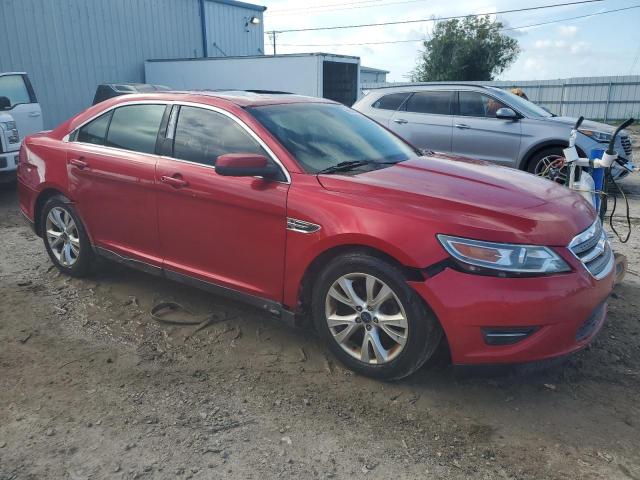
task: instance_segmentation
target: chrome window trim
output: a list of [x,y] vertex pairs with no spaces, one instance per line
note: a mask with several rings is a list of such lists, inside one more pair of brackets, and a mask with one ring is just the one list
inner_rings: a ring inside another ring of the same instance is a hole
[[[73,133],[100,116],[114,109],[126,106],[135,105],[145,105],[188,106],[210,110],[221,114],[231,119],[250,135],[267,153],[276,164],[278,165],[285,175],[286,181],[280,183],[291,184],[291,177],[289,172],[278,157],[268,146],[248,125],[235,115],[221,108],[201,103],[176,100],[177,101],[157,100],[132,100],[114,105],[94,115],[76,127],[63,138],[64,142],[88,145],[101,149],[105,149],[117,151],[129,152],[163,158],[169,160],[173,160],[196,165],[206,166],[215,170],[214,166],[167,156],[152,154],[102,145],[98,145],[75,141],[76,142],[70,142],[69,138]],[[173,138],[177,122],[172,127],[171,138]],[[166,136],[169,138],[169,124],[168,123]]]
[[156,159],[163,157],[160,155],[151,153],[141,152],[133,150],[122,149],[122,148],[99,145],[83,142],[68,142],[71,143],[78,143],[84,147],[88,147],[97,151],[97,153],[102,153],[109,154],[110,152],[119,153],[124,153],[140,155]]

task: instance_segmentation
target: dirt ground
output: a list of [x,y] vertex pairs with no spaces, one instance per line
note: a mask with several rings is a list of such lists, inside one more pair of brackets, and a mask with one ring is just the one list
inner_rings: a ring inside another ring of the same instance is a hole
[[[589,479],[640,479],[640,178],[622,182],[632,201],[635,231],[630,244],[616,247],[630,256],[630,272],[611,298],[609,319],[595,343],[563,363],[538,372],[515,370],[507,374],[460,373],[441,360],[399,383],[383,383],[356,376],[336,363],[308,331],[289,329],[252,308],[102,261],[90,279],[74,280],[59,275],[48,260],[41,241],[22,223],[14,190],[0,191],[0,480],[35,479],[236,478],[241,479],[300,478]],[[217,322],[205,329],[158,324],[147,313],[156,301],[170,299],[189,307],[198,315],[213,314]]]

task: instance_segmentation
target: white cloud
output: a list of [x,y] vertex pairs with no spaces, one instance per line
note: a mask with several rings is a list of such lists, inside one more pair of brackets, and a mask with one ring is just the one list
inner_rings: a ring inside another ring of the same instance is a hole
[[561,36],[567,37],[571,37],[575,36],[578,30],[578,28],[574,25],[562,25],[558,27],[558,31]]

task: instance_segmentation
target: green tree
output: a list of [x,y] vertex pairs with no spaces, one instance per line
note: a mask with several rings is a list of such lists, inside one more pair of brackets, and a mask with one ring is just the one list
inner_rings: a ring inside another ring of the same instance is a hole
[[424,50],[416,67],[411,76],[412,81],[483,81],[492,80],[514,62],[521,50],[516,40],[499,32],[503,26],[500,22],[491,21],[488,17],[467,17],[461,20],[454,19],[437,23],[431,39],[423,42]]

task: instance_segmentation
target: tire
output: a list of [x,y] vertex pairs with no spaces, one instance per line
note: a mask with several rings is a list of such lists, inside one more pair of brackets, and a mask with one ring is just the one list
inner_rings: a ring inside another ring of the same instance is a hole
[[[442,330],[435,316],[407,283],[401,270],[396,266],[375,257],[362,253],[352,253],[335,258],[323,270],[314,283],[312,299],[312,315],[316,329],[336,357],[350,369],[363,375],[382,380],[394,380],[408,376],[421,367],[435,352],[442,337]],[[344,295],[350,288],[350,297]],[[359,311],[352,305],[358,305]]]
[[559,169],[547,168],[549,160],[551,160],[555,157],[564,157],[563,152],[561,147],[550,147],[552,148],[547,148],[536,153],[529,161],[527,165],[527,172],[540,176],[541,173],[546,170],[548,171],[547,175],[543,177],[558,183],[564,184],[564,180],[566,177],[567,172],[566,167]]
[[40,226],[45,247],[50,258],[54,265],[64,274],[75,277],[83,277],[88,274],[93,256],[92,246],[87,235],[85,227],[70,200],[61,195],[57,195],[47,200],[42,210],[40,220]]

